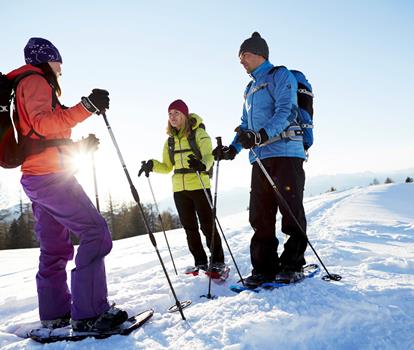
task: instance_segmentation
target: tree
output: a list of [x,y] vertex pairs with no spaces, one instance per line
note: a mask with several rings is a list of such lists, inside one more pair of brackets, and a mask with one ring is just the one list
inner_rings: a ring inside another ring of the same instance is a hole
[[395,182],[389,177],[387,177],[384,182],[384,184],[390,184]]
[[407,177],[405,181],[405,183],[413,183],[414,181],[414,179],[411,177]]
[[378,185],[379,183],[378,179],[376,178],[375,177],[370,185]]
[[21,213],[18,219],[14,219],[11,224],[6,235],[6,239],[5,246],[9,249],[14,249],[27,248],[38,247],[39,245],[35,238],[34,229],[34,221],[32,213],[29,204],[24,205],[21,201],[20,206],[20,211]]
[[[161,218],[163,222],[165,230],[171,230],[177,228],[182,227],[179,219],[178,215],[174,214],[170,210],[166,211],[163,211],[161,214]],[[161,230],[162,229],[161,224],[158,229],[159,230]]]
[[326,192],[335,192],[337,189],[335,187],[331,186],[331,188]]
[[0,250],[6,249],[8,248],[7,243],[7,238],[8,226],[6,223],[0,222]]
[[111,194],[110,192],[109,194],[109,198],[107,211],[103,213],[102,214],[106,220],[107,222],[113,237],[117,237],[117,229],[116,216],[115,211],[116,213],[117,206],[113,201]]

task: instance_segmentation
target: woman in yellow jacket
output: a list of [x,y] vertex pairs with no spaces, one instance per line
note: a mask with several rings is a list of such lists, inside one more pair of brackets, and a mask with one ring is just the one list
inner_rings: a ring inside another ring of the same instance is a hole
[[[142,163],[139,176],[144,172],[147,177],[151,171],[159,173],[169,173],[174,169],[172,180],[175,204],[182,224],[185,230],[189,249],[194,258],[195,272],[199,269],[206,270],[208,266],[207,256],[204,250],[198,228],[197,215],[200,222],[201,229],[206,238],[207,245],[212,257],[212,271],[220,273],[224,268],[224,256],[220,236],[215,228],[214,247],[212,247],[212,226],[213,222],[212,211],[196,172],[199,171],[201,179],[211,199],[209,176],[207,170],[213,166],[212,146],[210,137],[201,125],[203,120],[197,115],[189,112],[187,105],[181,100],[176,100],[169,105],[168,112],[169,116],[167,130],[169,137],[164,145],[162,162],[152,159]],[[201,159],[197,159],[191,146],[189,140],[193,135],[197,146],[200,152]]]

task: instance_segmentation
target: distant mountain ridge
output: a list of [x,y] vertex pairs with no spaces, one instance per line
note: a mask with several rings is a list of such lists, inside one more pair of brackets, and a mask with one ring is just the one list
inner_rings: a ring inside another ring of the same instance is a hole
[[[396,183],[404,182],[407,176],[414,177],[414,168],[383,172],[372,172],[370,171],[352,174],[319,175],[307,178],[305,186],[305,197],[314,196],[328,191],[333,187],[337,190],[344,190],[359,186],[369,186],[376,178],[381,185],[388,176]],[[247,209],[249,205],[249,199],[250,187],[240,187],[229,190],[221,190],[218,196],[218,216],[224,216],[240,212]],[[170,208],[175,209],[172,197],[161,201],[159,206],[165,209]]]
[[387,177],[391,178],[396,183],[404,182],[407,176],[414,177],[414,168],[392,171],[375,172],[369,171],[359,173],[349,174],[320,175],[308,178],[306,181],[305,190],[305,196],[311,196],[326,192],[332,187],[336,188],[338,190],[343,190],[359,186],[366,186],[372,184],[373,180],[377,179],[381,185]]
[[[380,184],[384,182],[387,177],[398,183],[403,182],[409,176],[414,178],[414,167],[401,170],[377,172],[368,171],[359,173],[347,174],[320,175],[307,178],[305,186],[305,197],[314,196],[329,191],[332,187],[338,190],[344,190],[359,186],[366,186],[371,184],[376,178]],[[221,189],[218,195],[218,216],[224,216],[240,212],[247,209],[249,205],[250,184],[246,184],[246,187],[239,187],[229,190]],[[10,222],[19,216],[19,204],[8,206],[10,199],[2,192],[0,195],[0,208],[4,207],[4,209],[0,209],[0,221]],[[175,213],[175,205],[172,195],[158,202],[161,211],[172,209]]]

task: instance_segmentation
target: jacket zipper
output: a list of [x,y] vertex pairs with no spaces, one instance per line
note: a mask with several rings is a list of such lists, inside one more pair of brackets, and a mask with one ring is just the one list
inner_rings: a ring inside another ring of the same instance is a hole
[[[250,129],[253,130],[254,130],[253,119],[253,101],[254,97],[255,93],[251,94],[251,98],[250,109],[248,113],[249,113],[250,125]],[[255,80],[254,84],[252,84],[251,88],[250,89],[254,88],[257,85],[257,80]],[[254,86],[252,85],[256,85]]]
[[[183,169],[184,167],[183,158],[181,150],[182,150],[181,144],[181,140],[178,136],[177,134],[177,138],[179,142],[179,148],[180,152],[179,152],[181,160],[181,165]],[[184,178],[185,174],[182,174],[182,182],[183,188],[185,191],[185,183]]]

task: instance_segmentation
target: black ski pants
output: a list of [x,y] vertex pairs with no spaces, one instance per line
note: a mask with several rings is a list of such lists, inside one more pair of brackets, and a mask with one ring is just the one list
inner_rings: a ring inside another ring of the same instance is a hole
[[[200,222],[201,230],[206,238],[206,242],[212,256],[212,262],[224,263],[224,255],[222,247],[221,240],[216,227],[215,226],[214,247],[212,247],[212,232],[213,218],[212,211],[205,195],[204,191],[201,189],[199,190],[174,192],[174,199],[181,223],[185,230],[189,249],[193,256],[194,257],[195,265],[208,264],[207,256],[203,247],[199,231],[197,216]],[[209,189],[207,189],[208,194],[211,200],[211,193]]]
[[[300,269],[305,263],[304,255],[307,245],[307,240],[289,213],[277,197],[275,192],[259,165],[255,162],[252,168],[251,189],[249,211],[249,220],[254,232],[250,247],[251,260],[254,274],[260,273],[268,276],[272,276],[285,267],[294,270]],[[303,168],[303,162],[302,158],[286,157],[275,157],[262,160],[262,163],[291,209],[293,213],[306,233],[306,219],[303,204],[303,195],[305,179],[305,174]],[[279,208],[282,215],[281,228],[282,232],[290,236],[284,245],[284,249],[279,259],[277,250],[279,241],[276,236],[276,215]]]

